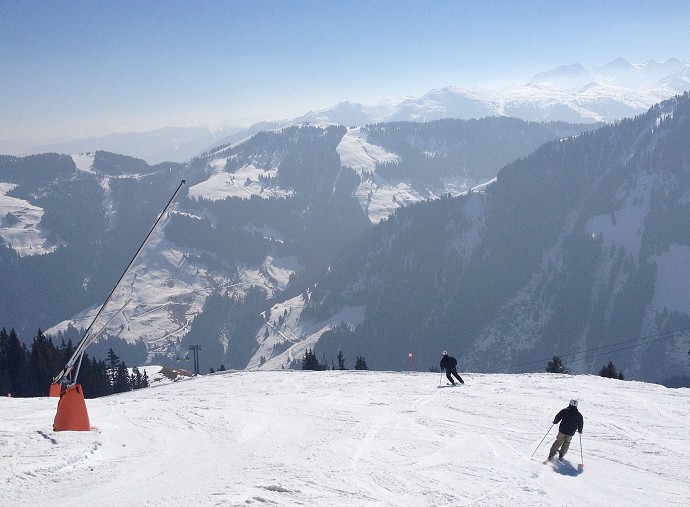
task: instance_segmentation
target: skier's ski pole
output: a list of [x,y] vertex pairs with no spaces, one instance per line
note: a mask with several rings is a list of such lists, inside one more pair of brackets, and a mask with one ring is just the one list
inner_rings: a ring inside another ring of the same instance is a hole
[[439,385],[440,387],[442,382],[443,376],[443,372],[441,372],[441,376],[439,381]]
[[581,458],[581,462],[580,467],[583,468],[584,468],[583,456],[582,443],[582,437],[580,432],[579,436],[580,442]]
[[533,457],[536,452],[541,445],[553,426],[553,423],[549,428],[547,432],[544,436],[535,450],[532,454],[531,457]]

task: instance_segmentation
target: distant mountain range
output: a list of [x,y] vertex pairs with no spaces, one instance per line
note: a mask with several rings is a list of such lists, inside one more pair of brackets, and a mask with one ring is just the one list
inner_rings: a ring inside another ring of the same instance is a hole
[[101,137],[37,146],[24,154],[53,152],[62,153],[86,153],[101,150],[124,154],[143,159],[152,164],[168,161],[183,162],[210,150],[215,146],[237,142],[259,131],[306,123],[314,125],[333,124],[349,126],[362,126],[374,123],[397,121],[413,121],[422,122],[445,118],[469,119],[490,116],[509,116],[530,121],[611,122],[642,113],[654,104],[690,89],[690,64],[672,58],[662,63],[651,61],[641,64],[633,64],[619,58],[599,68],[586,69],[578,63],[535,75],[522,85],[507,89],[469,89],[450,87],[434,90],[420,97],[406,97],[387,100],[373,105],[343,102],[325,110],[311,111],[295,119],[257,123],[249,129],[229,127],[168,127],[151,132],[114,134]]
[[610,122],[642,113],[654,104],[690,89],[690,64],[671,59],[661,64],[651,61],[644,64],[631,64],[621,57],[600,68],[586,69],[577,63],[536,75],[527,82],[517,87],[503,90],[469,89],[450,87],[431,91],[423,96],[391,100],[372,106],[344,102],[326,110],[311,112],[293,121],[313,123],[335,123],[347,125],[362,125],[374,122],[395,121],[428,121],[443,118],[456,118],[465,119],[489,116],[509,116],[531,121]]
[[[350,249],[358,237],[403,207],[445,196],[456,196],[495,177],[501,166],[528,154],[547,141],[575,135],[596,128],[594,124],[532,123],[510,118],[487,118],[479,120],[441,120],[427,123],[397,122],[358,128],[296,126],[258,133],[244,142],[226,146],[186,164],[167,163],[151,166],[141,160],[105,152],[70,156],[53,154],[0,158],[0,236],[6,247],[0,249],[0,272],[5,287],[15,295],[0,302],[0,325],[14,327],[26,340],[39,328],[78,341],[80,328],[85,328],[150,227],[170,192],[183,177],[188,182],[175,214],[170,215],[112,301],[112,308],[120,308],[130,296],[134,300],[115,327],[104,335],[130,342],[146,341],[148,353],[137,361],[156,358],[158,362],[186,354],[185,346],[200,343],[209,354],[201,358],[205,366],[244,368],[256,351],[256,334],[271,299],[301,291],[333,264],[335,256]],[[24,282],[28,278],[46,286],[38,292]]]
[[123,154],[145,160],[152,164],[168,161],[185,161],[201,153],[210,146],[244,129],[221,127],[212,128],[207,126],[193,126],[191,127],[167,127],[148,132],[116,133],[98,137],[79,139],[58,143],[39,145],[28,150],[25,154],[35,154],[55,152],[68,154],[91,153],[98,151],[104,151]]
[[107,328],[92,353],[112,347],[129,365],[147,363],[180,366],[192,345],[202,346],[201,368],[278,369],[297,367],[307,348],[330,365],[340,350],[349,358],[364,356],[371,369],[405,370],[409,351],[420,369],[436,365],[440,349],[454,350],[464,371],[543,371],[547,360],[558,354],[574,373],[595,373],[610,360],[630,378],[659,381],[687,374],[687,331],[690,327],[690,230],[687,218],[690,214],[690,94],[686,92],[611,125],[531,122],[507,117],[376,123],[360,126],[302,124],[257,132],[243,141],[220,146],[186,163],[149,164],[139,159],[101,151],[78,155],[43,154],[25,157],[0,156],[0,274],[6,296],[0,300],[0,326],[14,327],[27,342],[39,328],[56,340],[79,339],[180,180],[186,179],[185,192],[112,297],[105,319],[132,300]]

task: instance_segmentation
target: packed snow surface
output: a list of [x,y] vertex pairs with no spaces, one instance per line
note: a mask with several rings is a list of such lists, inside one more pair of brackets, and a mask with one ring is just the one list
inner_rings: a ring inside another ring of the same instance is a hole
[[[466,386],[437,389],[446,380],[435,373],[247,371],[220,373],[87,401],[92,430],[88,432],[53,432],[57,398],[0,398],[0,497],[3,505],[48,505],[52,506],[113,505],[181,506],[196,505],[471,506],[589,506],[612,505],[659,506],[687,505],[690,497],[690,390],[597,377],[541,374],[493,375],[462,373]],[[577,433],[564,463],[542,464],[557,431],[550,423],[571,398],[578,398],[585,422],[581,445]]]

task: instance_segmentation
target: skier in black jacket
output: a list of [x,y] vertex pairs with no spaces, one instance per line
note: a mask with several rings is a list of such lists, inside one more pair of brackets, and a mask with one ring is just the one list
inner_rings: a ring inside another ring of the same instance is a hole
[[447,351],[443,350],[443,356],[440,362],[440,367],[441,371],[446,370],[446,376],[453,386],[455,382],[452,376],[455,376],[462,385],[464,382],[457,372],[456,365],[457,367],[457,360],[453,357],[448,355]]
[[573,399],[569,401],[569,406],[559,411],[552,424],[556,424],[560,422],[558,434],[550,449],[548,460],[551,460],[559,451],[559,460],[567,453],[572,438],[576,430],[581,434],[583,430],[583,417],[578,410],[578,401]]

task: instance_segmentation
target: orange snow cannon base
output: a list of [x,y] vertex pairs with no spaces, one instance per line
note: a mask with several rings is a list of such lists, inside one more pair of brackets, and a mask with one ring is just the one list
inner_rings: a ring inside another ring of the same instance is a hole
[[53,426],[54,431],[89,431],[91,428],[82,388],[80,384],[74,384],[61,391],[56,414]]
[[49,396],[50,397],[58,397],[60,396],[61,388],[61,384],[59,383],[53,383],[50,385]]

